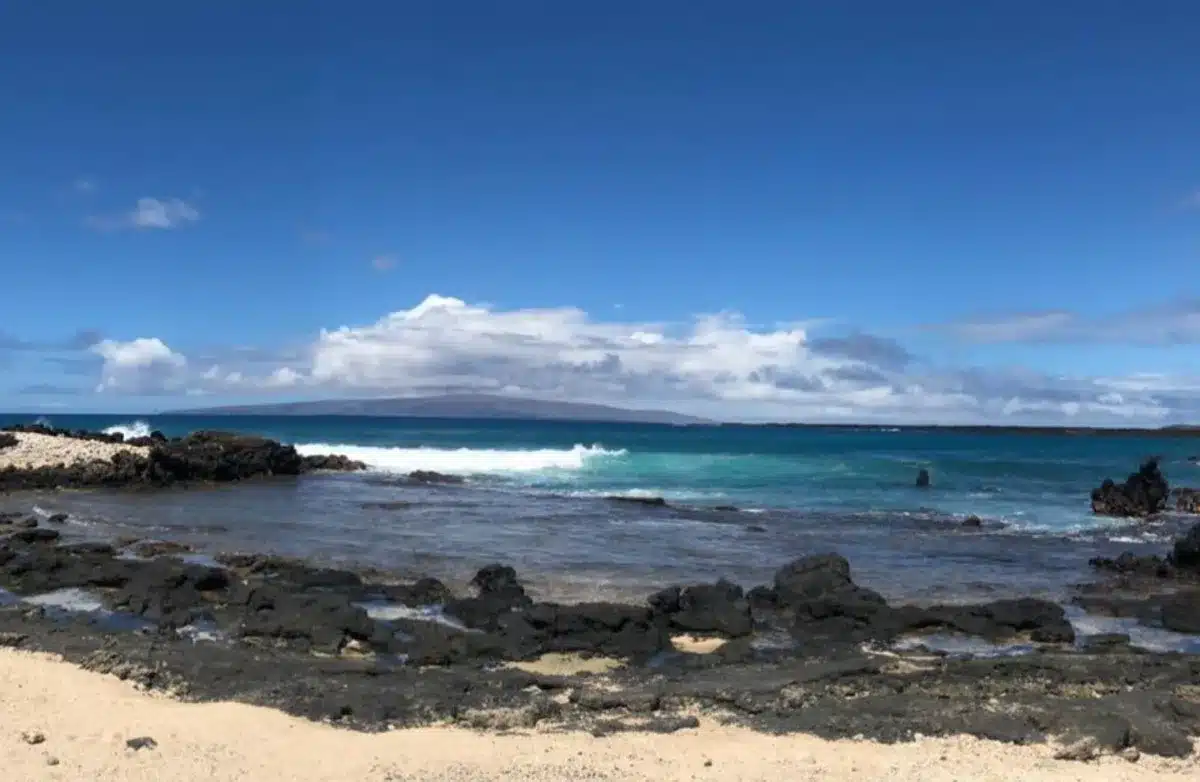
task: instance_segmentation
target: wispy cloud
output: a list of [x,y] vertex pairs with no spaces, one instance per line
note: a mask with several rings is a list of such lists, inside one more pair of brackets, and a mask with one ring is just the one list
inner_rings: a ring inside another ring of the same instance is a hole
[[167,230],[179,228],[198,221],[202,215],[193,205],[179,198],[160,199],[147,197],[139,199],[132,210],[122,214],[103,216],[92,216],[85,219],[86,224],[98,230],[111,231],[126,229],[159,230]]
[[98,184],[96,180],[88,177],[81,177],[72,182],[72,189],[77,193],[86,195],[96,192],[98,188]]
[[811,349],[819,354],[858,361],[877,367],[892,369],[902,369],[913,361],[914,357],[906,348],[893,339],[873,335],[857,331],[843,337],[826,337],[814,339],[809,343]]
[[86,350],[103,340],[103,335],[96,329],[80,329],[70,336],[61,340],[27,340],[0,330],[0,350],[17,351],[65,352]]
[[384,254],[375,256],[371,262],[372,268],[378,272],[386,272],[392,270],[397,265],[397,259],[391,255]]
[[19,388],[17,393],[21,395],[38,396],[70,396],[81,395],[87,393],[89,389],[46,383],[36,383]]
[[973,343],[1093,343],[1167,345],[1200,344],[1200,297],[1177,299],[1163,304],[1102,316],[1093,316],[1062,310],[990,315],[931,326],[927,328]]
[[332,240],[332,234],[327,231],[311,228],[301,228],[299,235],[300,240],[303,244],[314,247],[318,247],[328,245]]

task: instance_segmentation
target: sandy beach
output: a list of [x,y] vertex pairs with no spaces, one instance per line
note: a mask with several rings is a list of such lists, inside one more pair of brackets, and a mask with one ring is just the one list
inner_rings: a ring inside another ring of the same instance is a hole
[[[189,704],[143,692],[110,676],[87,672],[47,655],[2,649],[0,659],[0,764],[12,780],[209,780],[398,782],[402,780],[720,780],[724,782],[787,779],[922,780],[1086,780],[1090,781],[1195,779],[1200,770],[1194,759],[1170,760],[1146,756],[1136,762],[1109,756],[1089,763],[1055,760],[1053,746],[1019,747],[970,738],[928,739],[894,746],[854,740],[828,741],[801,735],[777,737],[703,722],[700,728],[667,736],[629,733],[606,738],[535,731],[508,735],[482,734],[455,728],[429,728],[365,735],[301,720],[267,709],[231,703]],[[127,740],[151,737],[156,746],[130,750]]]
[[99,461],[109,461],[118,453],[131,452],[143,457],[149,453],[149,447],[54,436],[27,432],[18,432],[14,434],[18,441],[16,445],[0,450],[0,470],[12,467],[19,469],[33,469]]

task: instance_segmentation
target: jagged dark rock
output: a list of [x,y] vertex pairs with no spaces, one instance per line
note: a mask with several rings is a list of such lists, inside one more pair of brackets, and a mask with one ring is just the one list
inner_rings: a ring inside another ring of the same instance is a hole
[[1175,510],[1181,513],[1200,514],[1200,489],[1190,488],[1179,488],[1172,490],[1171,495],[1175,501]]
[[611,502],[638,505],[649,507],[667,507],[668,503],[665,498],[657,496],[638,496],[616,495],[610,495],[604,498]]
[[1185,534],[1175,540],[1171,551],[1167,556],[1151,555],[1139,556],[1127,551],[1115,558],[1093,558],[1090,562],[1091,566],[1103,571],[1126,576],[1137,576],[1164,579],[1182,579],[1189,580],[1200,579],[1200,522],[1192,526]]
[[16,446],[19,442],[18,438],[14,435],[8,432],[0,432],[0,450]]
[[1170,488],[1160,469],[1158,459],[1149,459],[1142,464],[1137,472],[1131,474],[1124,483],[1118,484],[1108,478],[1091,495],[1092,512],[1098,515],[1125,517],[1144,517],[1158,513],[1165,509]]
[[430,484],[436,484],[459,485],[465,483],[465,477],[458,475],[442,473],[430,470],[418,470],[409,473],[407,477],[411,482]]
[[915,484],[918,488],[926,488],[931,486],[931,479],[929,471],[925,468],[921,468],[918,473]]
[[365,470],[369,467],[363,462],[351,459],[343,455],[312,455],[303,457],[303,470],[308,471],[326,471],[351,472]]
[[1200,576],[1200,522],[1191,527],[1187,533],[1174,542],[1171,558],[1172,564],[1181,569],[1193,572]]
[[665,618],[672,629],[689,632],[712,633],[730,637],[739,637],[751,634],[753,622],[750,604],[740,586],[723,580],[716,583],[670,588],[654,594],[647,600],[656,614]]
[[[0,607],[0,644],[55,653],[86,667],[196,700],[239,700],[357,729],[379,730],[448,721],[483,730],[529,727],[552,717],[557,727],[605,733],[626,729],[670,731],[694,726],[695,712],[718,713],[728,722],[771,732],[806,731],[831,739],[859,735],[888,742],[962,733],[1004,741],[1029,742],[1062,736],[1108,748],[1176,756],[1187,755],[1200,726],[1200,704],[1191,692],[1198,669],[1194,657],[1131,652],[1126,636],[1102,639],[1078,651],[1066,645],[1072,635],[1061,606],[1037,599],[1002,600],[975,606],[890,606],[877,594],[854,583],[848,561],[834,553],[803,558],[781,568],[771,584],[747,592],[728,582],[664,589],[642,606],[605,603],[574,605],[534,602],[510,565],[482,567],[473,580],[476,596],[457,600],[433,578],[405,584],[375,584],[365,574],[256,553],[221,556],[222,567],[206,567],[167,557],[151,560],[119,559],[112,544],[88,542],[65,546],[13,536],[0,537],[0,586],[22,595],[72,587],[94,591],[109,607],[138,615],[152,630],[123,633],[20,606]],[[924,659],[917,666],[863,652],[862,643],[935,630],[999,638],[1016,635],[1048,646],[1024,657],[1003,659]],[[602,678],[532,673],[490,663],[533,659],[550,651],[617,657],[630,663]],[[423,606],[438,602],[472,630],[414,618],[377,621],[357,604],[370,595]],[[715,655],[674,653],[668,635],[683,625],[731,637],[744,629],[748,608],[756,623]],[[1188,628],[1199,613],[1183,594],[1160,614],[1167,628]],[[796,642],[793,648],[757,649],[756,635],[789,628]],[[225,633],[224,642],[197,642],[186,635],[187,625],[201,621]],[[478,613],[469,620],[451,609],[472,600]]]
[[[200,431],[182,438],[168,440],[160,434],[140,439],[150,446],[147,455],[134,452],[117,453],[110,461],[97,461],[31,469],[6,468],[0,471],[0,491],[65,488],[151,488],[193,483],[219,483],[274,476],[295,476],[314,470],[364,470],[365,465],[341,456],[301,457],[292,446],[261,437],[222,432]],[[34,425],[14,428],[18,431],[122,444],[123,435],[56,430]]]

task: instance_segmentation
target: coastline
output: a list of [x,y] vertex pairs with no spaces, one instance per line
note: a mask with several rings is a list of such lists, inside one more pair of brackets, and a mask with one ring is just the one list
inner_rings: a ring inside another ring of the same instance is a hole
[[6,448],[0,448],[0,472],[7,469],[22,470],[34,470],[94,462],[110,462],[119,454],[129,454],[138,458],[146,458],[150,452],[149,446],[57,436],[35,432],[12,432],[17,444]]
[[[1117,757],[1101,758],[1085,767],[1054,759],[1057,747],[1023,747],[964,737],[887,744],[850,739],[832,741],[803,735],[776,736],[711,722],[667,736],[631,732],[599,739],[583,734],[520,730],[501,735],[446,726],[364,735],[301,720],[266,709],[233,703],[187,704],[150,694],[109,676],[90,673],[46,655],[0,650],[0,685],[6,696],[0,703],[0,761],[13,779],[170,780],[181,782],[254,780],[416,782],[524,779],[532,782],[571,779],[755,782],[778,779],[882,779],[929,782],[952,779],[1110,782],[1193,779],[1196,761],[1142,757],[1136,764]],[[126,742],[151,737],[156,745],[135,751]],[[35,745],[22,736],[41,736]]]
[[[922,744],[928,736],[947,737],[947,752],[965,740],[1030,745],[1015,762],[1040,763],[1057,752],[1078,761],[1116,756],[1120,764],[1147,755],[1194,759],[1200,726],[1200,656],[1142,649],[1126,632],[1081,632],[1061,605],[1033,597],[933,606],[897,604],[855,583],[848,561],[832,553],[783,562],[769,583],[747,588],[724,581],[678,584],[630,602],[556,603],[534,599],[511,566],[481,562],[467,592],[434,580],[247,552],[203,558],[167,541],[71,540],[54,527],[65,519],[16,513],[0,517],[0,588],[0,645],[18,654],[51,653],[92,672],[116,674],[151,690],[206,704],[240,702],[363,733],[482,730],[497,743],[504,732],[531,732],[555,742],[664,742],[687,746],[692,736],[749,735],[780,753],[796,746],[837,759],[825,741]],[[1075,602],[1097,616],[1187,627],[1200,605],[1200,534],[1198,525],[1166,556],[1098,562],[1095,582],[1082,588]],[[145,463],[187,456],[181,475],[243,480],[274,475],[273,465],[285,465],[297,475],[337,461],[306,462],[291,447],[261,438],[205,433],[152,445]],[[1106,484],[1109,500],[1137,487],[1155,476],[1143,469],[1124,484]]]

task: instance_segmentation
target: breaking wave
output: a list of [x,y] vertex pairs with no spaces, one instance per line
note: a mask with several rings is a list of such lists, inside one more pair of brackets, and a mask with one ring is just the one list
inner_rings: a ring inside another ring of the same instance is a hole
[[364,463],[374,469],[387,472],[407,473],[419,470],[429,470],[446,473],[474,475],[533,472],[547,470],[579,470],[598,460],[622,457],[627,453],[623,450],[607,450],[598,445],[588,446],[578,444],[570,449],[536,449],[538,450],[410,448],[377,447],[342,444],[311,443],[295,445],[301,455],[341,454]]

